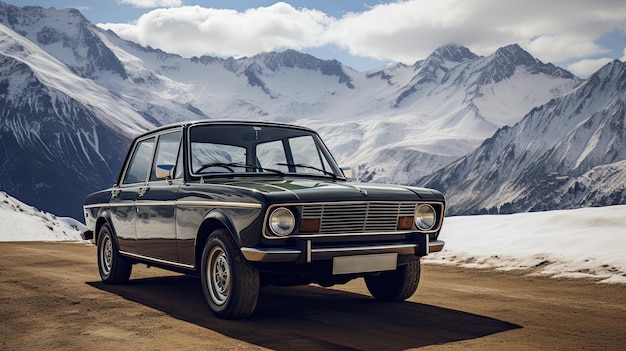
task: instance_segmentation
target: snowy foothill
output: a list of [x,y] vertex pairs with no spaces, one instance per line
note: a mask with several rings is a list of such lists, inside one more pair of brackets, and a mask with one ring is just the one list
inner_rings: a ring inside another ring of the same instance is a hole
[[63,217],[58,217],[47,212],[43,212],[16,199],[10,196],[4,192],[0,192],[0,241],[70,241],[81,240],[80,231],[84,225],[73,218]]
[[[540,274],[557,277],[580,278],[592,278],[604,283],[626,283],[626,205],[505,215],[488,215],[449,217],[445,218],[440,238],[446,242],[443,252],[432,253],[423,260],[428,264],[448,264],[474,268],[484,268],[504,270],[526,269],[531,274]],[[0,191],[0,241],[80,241],[80,230],[84,225],[74,219],[57,217],[52,214],[40,211]]]
[[597,207],[504,215],[489,215],[446,217],[439,239],[446,241],[444,251],[426,256],[425,262],[432,263],[450,264],[473,268],[486,268],[502,270],[528,270],[535,274],[557,277],[582,278],[592,278],[604,283],[626,283],[626,205]]

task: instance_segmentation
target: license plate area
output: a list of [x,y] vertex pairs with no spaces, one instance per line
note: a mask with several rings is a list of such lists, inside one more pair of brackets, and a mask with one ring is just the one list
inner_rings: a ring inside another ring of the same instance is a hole
[[371,272],[395,270],[397,267],[397,261],[398,253],[384,253],[382,254],[357,255],[353,256],[342,256],[333,258],[333,266],[332,275]]

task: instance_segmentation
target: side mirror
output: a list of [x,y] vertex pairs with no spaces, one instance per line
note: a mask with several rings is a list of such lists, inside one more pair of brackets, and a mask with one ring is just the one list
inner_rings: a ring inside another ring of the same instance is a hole
[[156,177],[159,179],[173,179],[174,177],[174,165],[162,164],[156,166]]
[[355,180],[353,178],[353,173],[351,168],[349,167],[341,167],[341,170],[344,175],[344,176],[347,180],[351,181]]

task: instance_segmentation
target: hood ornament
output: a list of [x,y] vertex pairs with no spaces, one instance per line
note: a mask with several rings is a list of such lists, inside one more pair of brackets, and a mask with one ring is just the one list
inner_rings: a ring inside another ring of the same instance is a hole
[[367,190],[363,189],[359,188],[361,187],[354,186],[362,195],[367,196],[368,194]]

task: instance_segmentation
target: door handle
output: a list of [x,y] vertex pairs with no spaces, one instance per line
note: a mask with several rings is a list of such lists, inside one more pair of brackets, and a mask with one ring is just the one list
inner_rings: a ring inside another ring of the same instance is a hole
[[140,197],[144,196],[149,190],[151,188],[147,186],[145,187],[140,187],[139,190],[139,197]]

